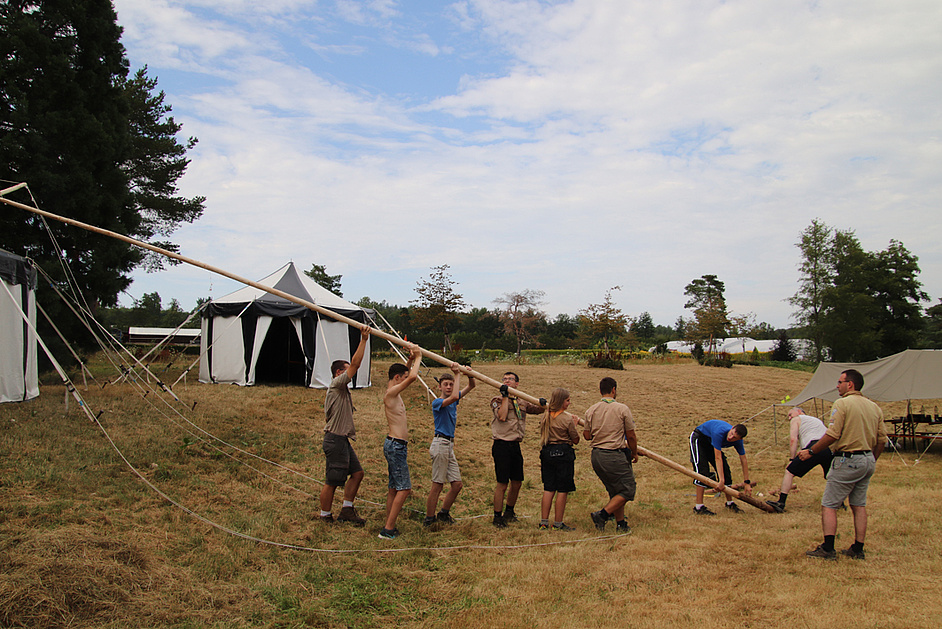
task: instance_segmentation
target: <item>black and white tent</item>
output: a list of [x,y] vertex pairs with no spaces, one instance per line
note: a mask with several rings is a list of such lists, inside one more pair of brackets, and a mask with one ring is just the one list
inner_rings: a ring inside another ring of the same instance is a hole
[[[330,365],[335,359],[349,360],[359,343],[360,332],[355,328],[285,299],[250,286],[246,287],[211,302],[202,311],[200,382],[251,385],[262,383],[291,383],[325,389],[330,383]],[[276,272],[258,282],[310,302],[359,322],[370,323],[375,311],[362,308],[335,295],[305,275],[298,273],[293,263],[289,263]],[[352,384],[355,388],[370,387],[370,348],[368,343],[365,357]]]
[[37,270],[29,260],[0,249],[0,402],[23,401],[39,396],[38,377],[37,344],[36,336],[23,316],[25,314],[35,329],[36,307],[35,293],[38,276]]

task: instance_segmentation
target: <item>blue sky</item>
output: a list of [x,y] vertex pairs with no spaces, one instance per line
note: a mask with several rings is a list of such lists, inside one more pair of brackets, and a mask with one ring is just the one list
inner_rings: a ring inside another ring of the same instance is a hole
[[[203,219],[174,233],[183,254],[257,281],[291,259],[302,270],[317,262],[342,278],[344,296],[407,304],[433,265],[448,264],[457,289],[473,307],[493,307],[495,297],[526,289],[545,291],[545,312],[575,314],[616,285],[615,302],[630,316],[648,310],[656,322],[670,326],[684,311],[683,287],[706,273],[724,280],[729,308],[777,326],[789,325],[792,309],[784,300],[797,290],[798,235],[816,217],[837,228],[854,230],[866,249],[882,250],[895,238],[919,257],[924,288],[934,300],[942,296],[942,4],[934,0],[779,1],[633,0],[501,1],[115,0],[132,68],[148,65],[187,135],[199,137],[181,192],[208,197]],[[219,297],[237,288],[233,282],[189,266],[154,274],[138,273],[124,303],[154,291],[191,309],[199,296]]]

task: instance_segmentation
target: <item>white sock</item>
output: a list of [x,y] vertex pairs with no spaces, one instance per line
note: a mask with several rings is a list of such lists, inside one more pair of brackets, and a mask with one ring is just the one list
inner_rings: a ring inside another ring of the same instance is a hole
[[329,516],[333,514],[332,513],[331,511],[327,511],[321,510],[320,512],[320,516],[323,517]]
[[705,505],[701,503],[696,505],[695,506],[696,509],[700,509],[704,507]]
[[344,500],[342,504],[342,507],[352,507],[353,505],[353,501],[350,501]]

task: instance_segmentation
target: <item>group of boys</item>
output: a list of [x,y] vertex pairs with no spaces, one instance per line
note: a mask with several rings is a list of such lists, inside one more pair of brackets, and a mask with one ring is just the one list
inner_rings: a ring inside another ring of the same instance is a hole
[[[836,510],[848,498],[854,515],[855,543],[841,554],[861,560],[866,529],[866,495],[869,481],[887,438],[880,407],[860,394],[864,378],[854,369],[842,372],[837,385],[841,398],[834,404],[830,428],[798,407],[790,412],[790,456],[778,500],[766,502],[777,512],[783,512],[795,477],[801,477],[820,464],[828,481],[822,501],[823,544],[806,554],[812,557],[835,559]],[[601,400],[586,410],[582,434],[592,445],[591,465],[610,496],[603,508],[590,514],[594,526],[603,531],[608,520],[615,520],[618,533],[630,531],[624,516],[624,505],[635,498],[636,485],[632,466],[638,459],[637,437],[630,408],[616,401],[617,383],[609,376],[600,381]],[[335,522],[331,509],[336,487],[343,487],[343,504],[336,521],[364,525],[353,504],[364,473],[350,442],[356,438],[349,384],[354,381],[363,359],[371,328],[363,324],[359,344],[350,361],[337,360],[331,365],[332,378],[325,400],[326,421],[323,444],[326,461],[326,480],[320,495],[320,518],[326,522]],[[509,371],[503,375],[498,395],[492,398],[492,451],[496,480],[493,502],[493,526],[502,528],[517,520],[515,507],[524,478],[523,456],[520,445],[524,437],[527,414],[543,413],[547,403],[542,397],[536,405],[516,396],[520,376]],[[458,402],[476,387],[474,378],[469,375],[466,387],[460,387],[461,367],[453,362],[450,373],[438,378],[441,396],[432,403],[434,434],[430,448],[432,460],[432,485],[426,503],[425,526],[455,523],[450,510],[463,486],[454,448]],[[407,461],[408,439],[406,412],[401,393],[417,378],[422,355],[419,347],[409,343],[409,361],[391,365],[383,402],[389,430],[383,445],[389,476],[385,518],[379,537],[392,540],[400,535],[395,523],[412,488]],[[748,463],[742,441],[747,434],[747,426],[712,419],[697,426],[689,437],[690,459],[695,471],[715,482],[712,487],[697,479],[694,512],[699,515],[715,515],[703,501],[706,488],[722,492],[732,474],[723,449],[733,446],[740,458],[746,494],[751,494]],[[438,503],[446,482],[450,487],[437,514]],[[730,499],[725,508],[738,513],[741,509]]]

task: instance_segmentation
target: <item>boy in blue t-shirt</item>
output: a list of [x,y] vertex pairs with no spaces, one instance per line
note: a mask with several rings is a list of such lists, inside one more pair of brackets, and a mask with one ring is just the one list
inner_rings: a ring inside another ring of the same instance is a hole
[[[436,522],[454,523],[450,509],[463,486],[457,461],[454,452],[454,439],[457,420],[457,406],[461,398],[469,393],[476,385],[474,378],[469,376],[469,383],[464,389],[460,389],[460,366],[456,363],[452,363],[451,368],[452,373],[446,373],[438,379],[441,396],[432,402],[432,411],[434,423],[434,436],[429,450],[432,458],[432,484],[427,501],[427,509],[424,524],[427,528]],[[435,511],[445,482],[450,483],[450,488],[443,500],[441,509],[436,516]]]
[[[731,471],[726,457],[721,449],[733,446],[739,455],[744,479],[744,491],[751,495],[751,482],[749,478],[748,464],[742,440],[747,434],[747,427],[739,423],[735,427],[722,420],[709,420],[699,425],[689,436],[690,450],[690,460],[696,472],[702,475],[718,481],[719,485],[717,490],[722,493],[724,487],[731,478]],[[698,480],[693,480],[696,487],[696,503],[693,511],[699,515],[716,515],[704,505],[704,491],[707,485]],[[741,511],[733,500],[728,500],[725,508],[737,513]],[[710,471],[711,466],[716,470],[716,474]]]

